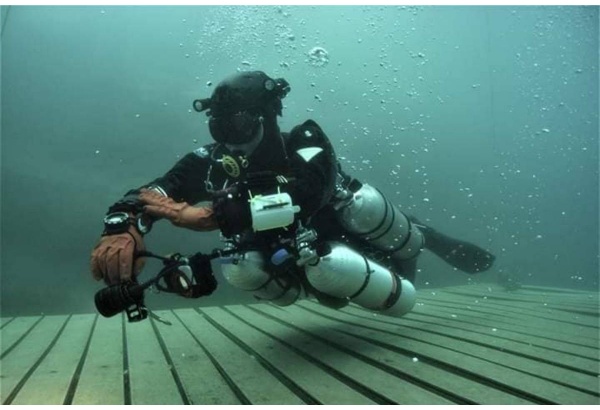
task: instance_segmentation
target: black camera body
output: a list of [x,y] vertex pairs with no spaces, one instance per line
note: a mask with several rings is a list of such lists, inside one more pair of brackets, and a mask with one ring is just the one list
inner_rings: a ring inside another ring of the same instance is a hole
[[129,282],[110,286],[97,292],[95,296],[95,305],[100,314],[106,317],[111,317],[125,310],[130,322],[136,322],[147,318],[148,314],[148,310],[144,305],[144,289],[138,283]]

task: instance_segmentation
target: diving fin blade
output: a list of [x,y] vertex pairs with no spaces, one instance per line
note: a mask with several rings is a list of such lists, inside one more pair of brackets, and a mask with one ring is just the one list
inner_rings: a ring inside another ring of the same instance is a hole
[[494,255],[482,248],[472,243],[453,238],[438,231],[424,224],[412,216],[410,221],[417,225],[425,237],[425,248],[429,250],[452,266],[467,273],[477,273],[485,271],[491,268],[495,259]]

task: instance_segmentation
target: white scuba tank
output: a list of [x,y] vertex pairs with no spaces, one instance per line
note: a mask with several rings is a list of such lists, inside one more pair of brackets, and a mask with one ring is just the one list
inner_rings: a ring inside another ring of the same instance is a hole
[[381,265],[368,259],[344,244],[331,242],[331,252],[319,258],[318,263],[305,265],[306,276],[311,285],[319,291],[338,298],[348,298],[352,302],[368,309],[379,311],[382,315],[401,316],[409,312],[413,307],[416,301],[416,292],[414,286],[408,281],[397,276]]
[[341,224],[349,231],[364,239],[377,248],[387,252],[392,252],[392,257],[401,260],[411,259],[419,254],[424,244],[424,238],[418,227],[411,223],[405,215],[394,205],[387,200],[381,192],[367,184],[363,184],[361,188],[355,193],[352,201],[338,211],[337,215]]
[[286,306],[294,303],[301,297],[301,287],[298,279],[290,274],[277,276],[273,273],[269,273],[263,269],[265,262],[264,256],[258,251],[247,251],[240,254],[220,258],[221,270],[224,277],[233,287],[247,291],[252,291],[255,297],[259,299],[269,301],[281,306]]

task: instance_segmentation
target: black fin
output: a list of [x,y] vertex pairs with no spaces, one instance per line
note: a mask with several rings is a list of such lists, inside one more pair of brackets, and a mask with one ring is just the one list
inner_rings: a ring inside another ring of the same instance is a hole
[[417,225],[425,237],[425,248],[429,250],[448,263],[458,269],[468,273],[477,273],[485,271],[491,268],[495,259],[494,255],[480,247],[472,243],[456,239],[442,233],[424,224],[412,216],[408,218]]

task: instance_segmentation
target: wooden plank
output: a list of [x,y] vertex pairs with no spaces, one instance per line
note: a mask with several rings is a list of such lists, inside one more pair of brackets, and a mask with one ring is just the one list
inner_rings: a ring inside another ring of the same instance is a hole
[[211,357],[207,354],[206,350],[180,320],[177,311],[158,311],[157,314],[162,318],[171,322],[173,326],[157,326],[163,338],[180,377],[191,404],[214,405],[235,405],[242,404],[241,400],[236,396],[232,388],[228,386],[227,381],[211,361]]
[[[503,309],[513,309],[516,307],[532,315],[539,315],[569,321],[576,317],[577,322],[588,325],[598,327],[598,301],[596,298],[592,299],[580,300],[572,299],[568,301],[562,296],[551,294],[541,298],[536,297],[532,294],[519,294],[518,296],[510,293],[490,292],[468,292],[463,290],[450,288],[451,289],[441,291],[443,294],[475,299],[483,299],[498,306]],[[542,314],[552,312],[551,316],[544,315]]]
[[[410,329],[410,335],[421,340],[427,341],[455,349],[461,349],[470,354],[483,359],[531,374],[568,386],[580,389],[592,394],[597,391],[599,375],[581,371],[573,367],[558,366],[544,357],[526,356],[518,353],[518,346],[514,342],[498,340],[497,332],[492,332],[488,335],[472,332],[457,332],[450,329],[438,326],[409,324],[402,320],[401,327]],[[353,316],[373,320],[372,313],[356,308],[343,312]],[[379,315],[376,321],[398,327],[398,319]]]
[[[592,308],[589,312],[598,314],[598,295],[593,293],[583,294],[572,294],[553,292],[545,292],[523,291],[508,292],[500,288],[492,286],[465,286],[441,289],[444,293],[481,298],[487,298],[491,300],[498,300],[503,302],[508,306],[513,303],[521,303],[534,309],[538,307],[548,306],[552,307],[570,309],[580,309],[584,310]],[[510,304],[505,302],[511,302]]]
[[462,338],[465,331],[477,333],[481,341],[491,343],[500,348],[516,352],[520,354],[532,355],[540,359],[546,359],[562,365],[585,370],[591,372],[596,372],[599,366],[600,354],[597,350],[590,352],[595,355],[592,359],[573,355],[570,351],[572,347],[569,343],[561,343],[509,331],[504,329],[499,333],[495,332],[492,339],[487,338],[490,334],[490,325],[473,324],[453,318],[449,318],[447,314],[443,315],[437,315],[429,309],[420,309],[420,312],[414,312],[402,318],[404,324],[409,323],[418,326],[422,324],[429,324],[435,327],[439,326],[446,329],[450,329],[451,334]]
[[[286,345],[287,335],[283,335],[282,340],[279,333],[272,334],[266,333],[262,326],[263,318],[251,313],[241,320],[229,313],[230,308],[235,313],[244,306],[232,306],[225,310],[218,308],[203,308],[202,311],[229,331],[233,335],[244,342],[251,349],[267,361],[282,374],[303,390],[313,397],[316,402],[323,404],[377,404],[377,398],[370,398],[352,388],[329,373],[322,367],[310,361]],[[378,404],[391,404],[389,399]],[[260,327],[262,331],[257,330],[256,326]],[[252,325],[243,320],[249,320]]]
[[[266,304],[247,307],[235,306],[235,312],[249,319],[253,318],[246,313],[249,309],[260,311],[272,318],[271,320],[261,319],[259,327],[269,329],[272,333],[290,335],[285,339],[312,355],[321,354],[326,358],[341,356],[331,347],[341,346],[352,349],[354,357],[364,361],[376,364],[382,371],[375,375],[367,366],[356,366],[359,372],[363,369],[363,373],[369,377],[372,384],[390,385],[388,394],[396,397],[398,402],[408,404],[426,403],[433,404],[427,399],[415,394],[417,385],[410,386],[402,377],[408,375],[408,379],[423,386],[435,386],[435,390],[444,391],[447,396],[459,396],[462,400],[453,399],[455,402],[487,404],[532,404],[532,402],[489,386],[481,382],[422,361],[413,361],[414,355],[408,355],[382,348],[340,332],[352,326],[345,324],[333,323],[316,315],[311,315],[296,306],[289,306],[282,310]],[[334,353],[322,352],[322,347],[317,348],[318,343],[325,343]],[[347,359],[344,355],[340,359]],[[311,337],[306,337],[307,332]]]
[[[572,304],[565,306],[560,303],[563,298],[554,294],[547,296],[542,299],[534,298],[533,295],[522,295],[516,296],[507,292],[503,293],[497,291],[493,292],[485,292],[465,291],[461,289],[449,288],[435,291],[420,292],[419,296],[424,297],[436,295],[438,300],[442,300],[446,298],[453,301],[468,301],[480,303],[485,302],[493,305],[501,311],[507,311],[514,312],[517,310],[522,313],[543,318],[559,319],[568,322],[575,320],[578,323],[598,328],[598,300],[585,305],[577,304],[579,305]],[[569,311],[568,309],[588,309],[593,306],[594,315],[585,312]]]
[[488,285],[470,285],[436,290],[419,290],[416,309],[402,318],[390,318],[352,305],[337,312],[309,300],[282,309],[272,305],[231,306],[156,312],[173,323],[171,327],[150,319],[140,323],[127,323],[123,315],[108,319],[91,315],[1,318],[0,325],[0,401],[4,404],[310,404],[445,404],[449,403],[510,404],[600,404],[600,364],[598,298],[596,293],[528,286],[507,295]]
[[581,311],[567,311],[553,307],[549,305],[536,307],[520,302],[508,301],[500,301],[492,299],[480,298],[473,298],[466,296],[455,294],[446,294],[442,292],[437,294],[435,298],[425,295],[420,298],[421,301],[426,301],[442,303],[451,303],[461,305],[476,305],[480,309],[488,309],[495,314],[499,316],[509,316],[521,322],[531,322],[542,323],[542,327],[548,321],[559,322],[570,330],[572,330],[573,326],[585,332],[589,335],[594,335],[598,330],[598,319],[592,316],[586,314],[582,314]]
[[57,342],[32,375],[11,404],[24,405],[38,405],[42,404],[57,405],[63,404],[75,372],[87,343],[95,315],[88,314],[72,316]]
[[128,367],[125,371],[129,375],[131,390],[131,404],[184,404],[184,398],[180,393],[172,373],[172,368],[167,361],[159,343],[150,319],[125,325],[128,363]]
[[[388,345],[400,348],[412,350],[419,356],[432,357],[439,361],[449,364],[459,364],[463,368],[509,385],[518,390],[523,386],[527,386],[527,390],[536,396],[554,403],[585,404],[590,404],[598,402],[598,397],[590,394],[584,393],[551,381],[517,370],[524,365],[510,361],[515,368],[506,366],[502,363],[491,361],[491,355],[498,356],[499,352],[472,344],[455,341],[451,338],[405,328],[401,326],[378,322],[372,318],[364,319],[353,317],[350,322],[356,325],[350,332],[355,335]],[[313,312],[318,312],[334,322],[338,320],[328,309],[309,302],[300,302],[299,305]],[[511,360],[509,355],[503,355],[506,360]]]
[[297,396],[255,358],[242,349],[232,340],[225,335],[198,312],[190,309],[177,310],[178,315],[192,333],[217,361],[238,389],[251,404],[305,404],[305,402]]
[[18,394],[19,391],[34,371],[36,366],[41,359],[68,319],[68,316],[60,315],[62,316],[44,316],[38,325],[34,327],[24,340],[22,341],[2,359],[2,364],[0,368],[0,379],[3,381],[0,384],[0,399],[3,404],[10,404]]
[[589,290],[585,290],[579,289],[552,287],[536,285],[523,285],[521,289],[527,290],[542,291],[548,291],[560,293],[571,294],[589,294],[590,292]]
[[2,358],[12,350],[22,340],[31,332],[38,323],[42,320],[43,316],[28,316],[26,317],[19,317],[9,323],[2,330],[0,341],[0,358]]
[[415,309],[415,313],[424,313],[441,316],[450,320],[463,321],[488,327],[489,331],[511,331],[517,333],[570,345],[570,347],[576,346],[578,350],[578,354],[590,357],[594,357],[593,353],[597,348],[597,339],[587,336],[577,336],[578,333],[569,334],[559,330],[560,324],[541,326],[534,323],[521,322],[506,315],[498,316],[492,311],[486,311],[486,309],[475,306],[460,306],[448,304],[440,304],[436,302],[422,302],[423,304]]
[[71,404],[80,405],[86,404],[95,405],[124,405],[123,358],[123,316],[116,316],[111,318],[99,317],[96,324],[77,386]]
[[485,301],[480,301],[474,300],[470,302],[447,298],[441,299],[436,292],[435,297],[425,297],[421,296],[419,299],[420,303],[433,305],[441,308],[456,309],[466,316],[473,316],[487,319],[490,324],[497,329],[501,325],[512,329],[516,331],[520,331],[544,337],[549,337],[561,340],[574,342],[591,347],[595,346],[595,336],[596,332],[592,329],[571,324],[552,320],[520,315],[519,312],[502,312],[495,306],[489,304]]
[[[452,305],[440,305],[428,303],[418,303],[411,314],[426,315],[437,318],[441,321],[461,323],[478,326],[485,328],[487,332],[493,332],[502,331],[503,334],[507,332],[532,340],[537,344],[564,352],[567,354],[577,355],[595,360],[598,356],[598,349],[593,346],[597,344],[595,340],[587,338],[582,341],[576,337],[570,337],[563,335],[558,335],[547,329],[537,330],[524,325],[518,325],[507,321],[499,320],[496,316],[492,316],[487,313],[481,313],[476,305],[472,309],[466,308],[458,308]],[[576,351],[572,350],[576,347]]]
[[0,329],[2,329],[5,325],[9,323],[16,318],[12,317],[0,317]]
[[480,284],[474,284],[441,288],[442,290],[479,293],[496,293],[505,295],[516,298],[524,298],[529,300],[538,299],[544,299],[548,297],[555,297],[564,300],[572,300],[593,299],[598,300],[598,296],[597,292],[580,290],[551,287],[533,286],[526,285],[515,291],[508,291],[498,284],[492,283],[484,283]]
[[545,303],[551,302],[558,306],[563,305],[572,307],[577,306],[585,307],[595,305],[598,301],[598,295],[592,292],[584,293],[549,292],[518,289],[515,291],[508,291],[499,286],[489,285],[468,285],[466,286],[456,286],[438,289],[438,290],[449,293],[482,298],[482,297],[495,298],[507,302],[521,302],[530,304],[532,306],[536,306]]

